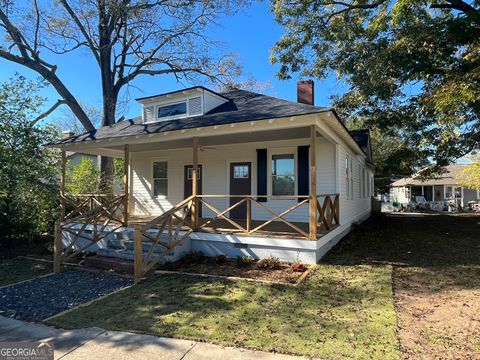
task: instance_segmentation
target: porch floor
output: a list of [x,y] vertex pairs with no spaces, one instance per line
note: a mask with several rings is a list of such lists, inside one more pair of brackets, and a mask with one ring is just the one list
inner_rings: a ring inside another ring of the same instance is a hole
[[[297,232],[289,226],[281,221],[275,221],[265,226],[260,230],[251,235],[247,235],[224,219],[214,219],[209,225],[198,230],[198,232],[228,234],[240,234],[243,236],[255,236],[281,238],[290,239],[294,238],[305,239],[301,234]],[[128,227],[133,227],[136,225],[143,225],[156,217],[156,215],[129,215]],[[302,222],[290,222],[308,234],[309,230],[309,224]],[[337,227],[339,225],[332,225],[331,230],[326,230],[323,226],[319,228],[317,238],[320,238]],[[258,220],[251,220],[251,229],[261,225],[266,221]],[[246,227],[246,220],[238,219],[233,220],[239,225],[244,228]],[[211,220],[210,218],[199,218],[199,222],[200,226]]]

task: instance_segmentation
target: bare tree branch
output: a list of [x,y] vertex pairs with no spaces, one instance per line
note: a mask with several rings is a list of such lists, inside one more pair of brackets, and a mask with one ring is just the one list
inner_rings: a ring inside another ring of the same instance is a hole
[[49,115],[54,111],[61,105],[66,104],[66,100],[62,100],[58,99],[56,103],[45,112],[41,114],[31,122],[30,127],[32,127],[38,123],[39,121],[43,119]]

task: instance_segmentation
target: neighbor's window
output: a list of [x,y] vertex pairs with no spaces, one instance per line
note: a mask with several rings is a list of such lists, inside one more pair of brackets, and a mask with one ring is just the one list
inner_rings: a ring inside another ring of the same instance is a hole
[[452,198],[452,188],[451,186],[447,186],[446,189],[445,194],[445,198],[449,199]]
[[187,110],[187,106],[186,102],[182,102],[180,103],[179,103],[168,105],[158,107],[157,112],[157,116],[158,118],[162,118],[180,115],[186,114]]
[[159,162],[153,162],[153,190],[154,196],[168,196],[168,163],[165,161],[161,161]]
[[295,195],[295,163],[293,154],[282,154],[280,155],[272,155],[272,195]]

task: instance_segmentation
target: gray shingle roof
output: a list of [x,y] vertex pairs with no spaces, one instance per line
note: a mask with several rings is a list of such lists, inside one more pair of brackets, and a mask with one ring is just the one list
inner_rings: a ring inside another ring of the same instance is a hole
[[82,134],[65,139],[55,141],[45,145],[58,145],[79,142],[103,139],[150,134],[201,127],[268,119],[296,116],[323,112],[331,110],[328,108],[318,107],[289,101],[248,91],[238,89],[219,94],[230,100],[202,116],[145,124],[142,123],[141,117],[121,121],[111,126],[107,126]]
[[443,168],[445,172],[441,174],[436,176],[435,178],[422,180],[423,179],[418,178],[418,174],[416,174],[411,177],[405,177],[398,180],[392,183],[391,186],[397,187],[410,186],[417,186],[448,185],[455,185],[459,183],[461,179],[465,164],[451,164]]
[[368,147],[372,144],[369,144],[370,133],[369,129],[360,129],[358,130],[353,130],[349,131],[349,132],[352,137],[362,150],[367,156],[369,161],[371,162],[373,161],[371,151],[372,150]]

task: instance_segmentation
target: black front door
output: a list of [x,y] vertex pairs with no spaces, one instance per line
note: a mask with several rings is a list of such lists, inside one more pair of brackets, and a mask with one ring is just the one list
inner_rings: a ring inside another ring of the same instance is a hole
[[[251,162],[242,162],[240,163],[230,163],[230,195],[251,195]],[[246,219],[246,203],[244,202],[236,207],[230,211],[230,218],[235,219]],[[230,200],[230,207],[244,198],[240,198],[232,197]]]
[[[186,198],[192,195],[192,175],[193,165],[185,165],[184,170],[184,198]],[[202,195],[202,176],[203,178],[202,170],[202,166],[198,164],[198,181],[197,179],[198,187],[198,195]],[[199,206],[199,210],[198,215],[200,218],[202,215],[202,206]]]

